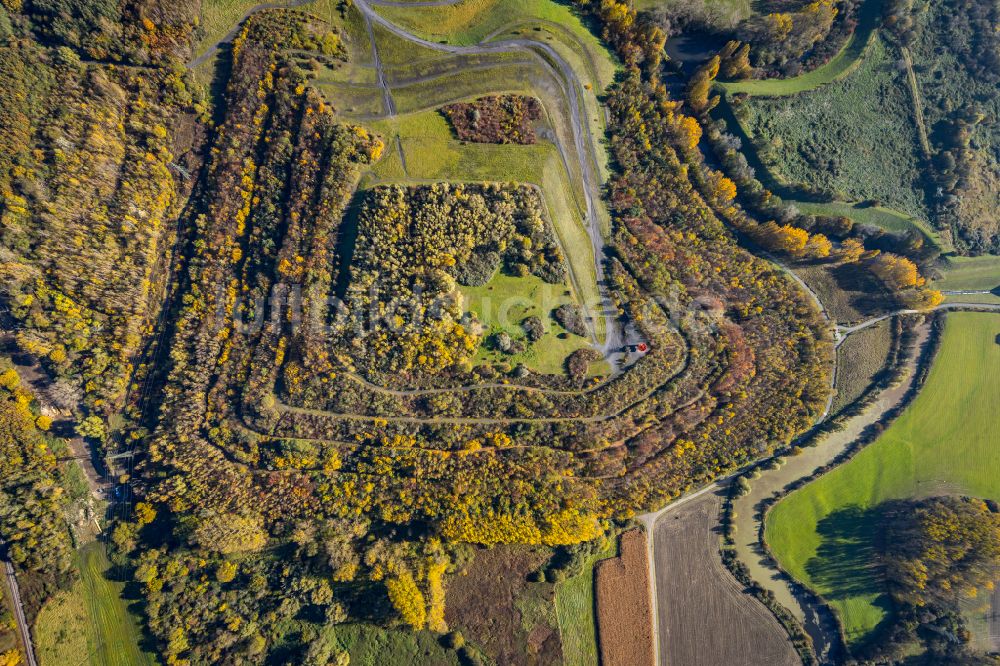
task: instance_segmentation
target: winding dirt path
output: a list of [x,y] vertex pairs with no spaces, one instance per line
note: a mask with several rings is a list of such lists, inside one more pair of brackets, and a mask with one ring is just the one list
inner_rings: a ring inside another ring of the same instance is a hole
[[[581,172],[586,209],[585,214],[585,226],[592,243],[595,265],[595,273],[601,300],[598,314],[605,321],[605,341],[599,348],[607,358],[617,355],[630,337],[635,338],[635,333],[628,334],[617,318],[617,312],[606,287],[604,269],[605,245],[597,212],[601,194],[601,183],[595,168],[599,162],[595,141],[581,111],[581,97],[587,93],[574,70],[551,45],[528,39],[509,39],[470,46],[459,46],[434,42],[420,37],[393,23],[376,12],[366,0],[355,0],[355,5],[368,21],[379,25],[401,39],[428,49],[456,55],[472,55],[509,52],[525,52],[537,57],[543,66],[554,74],[568,103],[573,142]],[[563,144],[556,142],[567,168],[569,163]]]
[[961,302],[954,302],[940,304],[932,308],[922,310],[916,309],[900,309],[865,321],[853,326],[836,326],[841,337],[840,342],[851,334],[870,327],[878,323],[897,316],[926,313],[945,310],[979,310],[1000,311],[1000,304]]

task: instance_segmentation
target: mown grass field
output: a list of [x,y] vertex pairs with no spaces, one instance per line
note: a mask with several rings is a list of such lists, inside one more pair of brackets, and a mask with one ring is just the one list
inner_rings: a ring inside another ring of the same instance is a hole
[[588,558],[583,573],[556,584],[555,602],[561,637],[564,663],[576,666],[598,666],[599,661],[597,644],[596,611],[594,592],[594,565],[601,560],[615,557],[619,554],[616,544],[612,542],[603,550]]
[[752,137],[762,162],[780,182],[823,188],[842,201],[878,200],[881,204],[915,217],[925,216],[921,183],[919,136],[912,120],[912,105],[904,74],[893,65],[899,57],[894,48],[880,38],[876,38],[863,61],[849,76],[819,89],[790,97],[772,98],[753,97],[735,110],[748,136]]
[[124,584],[109,580],[105,575],[112,567],[102,543],[92,542],[78,552],[83,596],[89,618],[90,633],[88,641],[93,647],[90,664],[105,666],[153,666],[159,662],[154,655],[142,649],[144,637],[137,617],[129,611],[126,600],[122,598]]
[[525,336],[520,324],[526,317],[538,315],[546,329],[545,335],[535,343],[528,344],[524,353],[510,355],[491,348],[488,343],[482,346],[476,360],[496,362],[504,361],[514,365],[521,363],[534,371],[545,374],[564,374],[565,359],[575,350],[591,345],[589,339],[570,334],[551,318],[551,311],[560,305],[574,302],[570,292],[566,286],[549,284],[534,276],[520,277],[498,274],[486,285],[475,287],[460,286],[460,290],[465,297],[465,308],[475,313],[486,328],[486,335],[506,330],[515,340]]
[[1000,402],[1000,384],[995,380],[1000,372],[1000,315],[983,313],[949,313],[941,348],[921,393],[879,439],[847,463],[778,502],[768,517],[765,536],[782,567],[823,595],[839,615],[849,641],[856,644],[871,638],[890,610],[873,557],[874,539],[880,527],[866,511],[887,500],[955,493],[1000,500],[1000,425],[996,418],[996,407]]
[[138,619],[128,608],[128,601],[122,598],[123,584],[109,580],[104,574],[112,568],[101,542],[92,542],[78,551],[77,557],[80,579],[67,591],[59,593],[47,602],[38,615],[33,629],[40,666],[154,666],[159,663],[155,655],[142,649],[144,638]]
[[977,257],[949,257],[944,264],[942,278],[933,282],[934,288],[948,290],[993,290],[1000,286],[1000,256],[990,255],[984,255]]

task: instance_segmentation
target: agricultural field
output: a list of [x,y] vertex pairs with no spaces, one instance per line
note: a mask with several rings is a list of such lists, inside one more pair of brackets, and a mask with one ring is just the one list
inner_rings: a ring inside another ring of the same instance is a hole
[[720,554],[719,514],[726,489],[708,493],[677,510],[663,515],[656,523],[653,531],[659,634],[660,663],[705,666],[733,663],[764,663],[779,666],[790,666],[801,663],[785,631],[767,608],[743,590],[742,586],[723,565]]
[[1000,390],[995,378],[1000,370],[1000,315],[980,313],[950,313],[947,320],[940,349],[921,392],[901,416],[879,438],[850,461],[778,502],[767,519],[766,539],[784,569],[825,597],[837,613],[852,647],[874,640],[891,611],[880,572],[872,557],[879,529],[876,507],[888,500],[951,494],[1000,500],[996,471],[1000,462],[1000,443],[995,416]]
[[640,528],[621,534],[618,557],[604,560],[597,564],[595,579],[598,639],[601,664],[633,664],[637,666],[653,666],[656,656],[651,592],[649,576],[650,569],[646,533]]
[[918,135],[912,119],[912,103],[903,75],[894,64],[899,58],[893,47],[881,38],[876,38],[863,60],[848,76],[816,90],[787,97],[771,98],[756,96],[737,106],[735,113],[757,148],[759,157],[778,180],[790,185],[803,185],[828,192],[841,201],[874,200],[915,217],[926,216],[923,200]]

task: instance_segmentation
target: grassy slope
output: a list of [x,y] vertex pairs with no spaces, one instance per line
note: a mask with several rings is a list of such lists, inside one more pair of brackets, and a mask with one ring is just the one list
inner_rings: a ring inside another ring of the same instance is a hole
[[599,660],[597,649],[597,634],[595,614],[594,579],[593,568],[597,561],[617,556],[617,543],[611,542],[606,549],[589,558],[582,574],[566,580],[557,584],[555,602],[563,648],[564,664],[576,666],[598,666]]
[[851,508],[867,509],[889,499],[957,492],[1000,501],[1000,429],[994,411],[1000,400],[1000,384],[995,380],[1000,372],[1000,316],[992,314],[955,313],[949,314],[942,347],[920,395],[878,441],[862,451],[853,460],[794,493],[774,507],[767,520],[766,537],[783,568],[824,595],[840,615],[849,641],[866,639],[887,615],[887,604],[876,572],[870,568],[870,548],[877,526],[851,516]]
[[556,40],[574,49],[586,62],[587,69],[596,74],[602,87],[610,84],[617,66],[614,61],[595,35],[582,23],[569,5],[548,0],[464,0],[456,5],[437,7],[432,6],[406,7],[380,6],[377,10],[389,20],[427,39],[462,45],[472,45],[520,26],[539,27],[538,33],[545,33],[547,39]]
[[978,257],[950,257],[945,266],[943,278],[934,282],[933,286],[938,289],[953,290],[990,290],[1000,287],[1000,257],[992,255],[986,255]]
[[[576,91],[593,136],[600,137],[605,133],[604,114],[594,94],[610,86],[619,67],[618,63],[595,35],[580,19],[568,4],[551,0],[463,0],[456,5],[445,6],[401,7],[381,6],[378,10],[390,20],[414,33],[431,40],[463,45],[514,38],[531,40],[549,45],[572,67],[581,81],[590,88],[590,92]],[[596,167],[604,179],[608,174],[608,157],[605,150],[598,150]],[[565,137],[568,121],[560,119]],[[607,224],[606,214],[601,210],[602,223]]]
[[905,231],[914,227],[920,231],[927,242],[945,252],[952,251],[951,247],[929,223],[924,220],[893,209],[877,206],[864,206],[843,202],[833,202],[825,203],[785,200],[796,206],[801,212],[814,215],[843,216],[852,219],[855,223],[871,225],[890,231]]
[[881,16],[882,0],[866,0],[859,12],[857,28],[841,50],[826,64],[802,75],[785,79],[771,79],[721,82],[717,85],[730,94],[743,93],[759,96],[783,96],[792,95],[817,88],[842,78],[849,74],[858,66],[873,40]]
[[82,580],[82,590],[90,620],[90,643],[96,646],[96,651],[92,655],[91,663],[106,666],[151,666],[157,663],[155,656],[141,649],[143,637],[136,617],[129,612],[126,601],[122,597],[124,585],[107,579],[104,575],[112,566],[107,557],[103,545],[96,541],[79,550],[79,563]]

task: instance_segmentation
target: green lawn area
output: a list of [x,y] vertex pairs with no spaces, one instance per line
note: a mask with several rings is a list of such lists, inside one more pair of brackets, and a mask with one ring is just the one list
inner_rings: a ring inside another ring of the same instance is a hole
[[977,257],[950,257],[946,260],[943,270],[944,275],[941,279],[934,281],[932,286],[937,289],[952,290],[991,290],[1000,286],[1000,256],[990,255],[985,255]]
[[760,160],[778,182],[828,190],[840,201],[878,200],[881,205],[918,217],[925,215],[919,138],[912,117],[912,103],[905,76],[894,65],[899,56],[895,47],[877,37],[865,59],[851,75],[822,88],[790,97],[769,98],[753,96],[734,110],[747,135],[752,138]]
[[485,285],[477,287],[459,286],[464,297],[466,309],[475,313],[486,328],[486,335],[506,330],[514,339],[521,339],[525,336],[520,324],[528,316],[539,316],[547,331],[539,341],[528,345],[523,353],[510,355],[489,348],[488,340],[479,351],[476,360],[496,362],[505,361],[514,365],[521,363],[538,373],[549,374],[562,374],[565,370],[564,360],[575,350],[589,346],[590,340],[567,332],[551,318],[551,311],[560,305],[573,302],[567,286],[549,284],[534,276],[520,277],[498,274]]
[[43,606],[35,622],[34,633],[40,666],[64,666],[68,664],[96,666],[153,666],[159,663],[156,656],[142,649],[143,635],[138,619],[127,607],[129,602],[122,598],[123,584],[106,579],[105,574],[112,566],[107,558],[103,544],[92,542],[78,551],[77,556],[80,578],[69,590],[58,593]]
[[593,568],[597,561],[617,556],[617,544],[613,540],[605,549],[589,558],[582,574],[556,584],[555,604],[562,642],[564,664],[576,666],[598,666],[599,660],[597,649],[597,633],[595,616],[594,577]]
[[811,71],[799,76],[783,79],[770,79],[720,82],[716,85],[729,94],[744,93],[756,96],[787,96],[815,89],[845,77],[857,68],[871,45],[880,21],[883,0],[865,0],[865,4],[859,9],[858,26],[840,51],[827,63]]
[[142,649],[143,636],[138,619],[127,607],[128,601],[122,598],[124,584],[108,580],[104,575],[112,566],[101,543],[93,541],[78,552],[82,584],[82,591],[89,619],[88,644],[96,646],[91,655],[90,664],[105,666],[152,666],[158,663],[156,657]]
[[873,568],[873,546],[879,527],[868,510],[887,500],[957,493],[1000,501],[1000,425],[996,418],[996,407],[1000,402],[1000,343],[1000,315],[980,313],[949,313],[941,348],[921,393],[880,438],[848,462],[779,502],[768,515],[765,537],[783,568],[824,596],[839,615],[849,641],[856,644],[869,638],[890,611],[877,569]]

